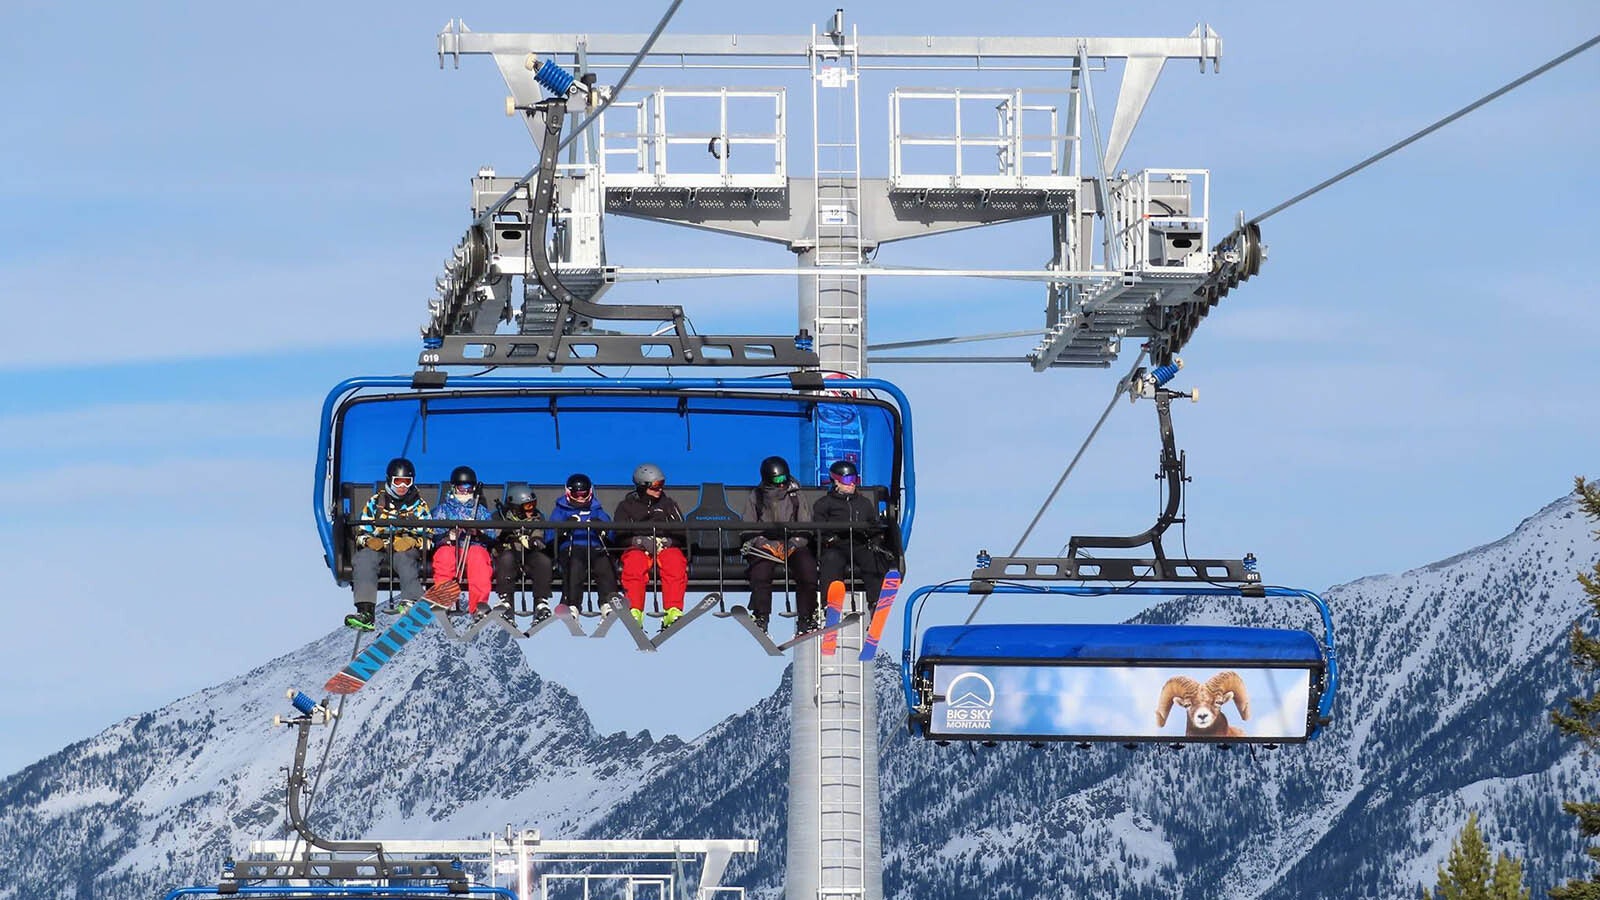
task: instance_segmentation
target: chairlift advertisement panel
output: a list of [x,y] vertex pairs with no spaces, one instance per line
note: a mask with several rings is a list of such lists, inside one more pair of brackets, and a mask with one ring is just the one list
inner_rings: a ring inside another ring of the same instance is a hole
[[934,662],[932,666],[933,703],[927,729],[930,738],[979,740],[1004,739],[1155,741],[1294,742],[1308,740],[1313,684],[1321,681],[1318,673],[1308,668],[1266,667],[1232,664],[1200,666],[1131,666],[1124,664],[979,664]]

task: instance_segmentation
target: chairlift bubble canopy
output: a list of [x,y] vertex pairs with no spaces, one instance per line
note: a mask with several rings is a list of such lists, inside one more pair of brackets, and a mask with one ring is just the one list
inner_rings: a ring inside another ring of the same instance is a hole
[[[971,597],[968,584],[923,586],[911,594],[903,610],[902,682],[910,732],[934,740],[1296,744],[1314,739],[1330,721],[1340,676],[1331,613],[1322,598],[1311,591],[1268,586],[1258,595],[1239,588],[1184,585],[1116,586],[993,584],[995,594],[1030,595],[1046,601],[1114,595],[1304,600],[1316,607],[1322,634],[1292,629],[1170,624],[982,623],[931,626],[917,633],[917,613],[929,597],[953,594]],[[1218,711],[1227,719],[1218,723],[1210,717]]]
[[[443,389],[415,389],[408,375],[350,378],[332,389],[323,404],[313,498],[317,527],[328,564],[341,584],[348,582],[349,542],[342,526],[360,513],[360,505],[382,480],[389,460],[404,456],[416,466],[417,485],[431,505],[455,466],[470,465],[487,490],[512,481],[559,487],[571,473],[585,473],[597,485],[630,485],[634,467],[648,461],[666,471],[668,492],[687,513],[695,507],[702,485],[728,485],[727,500],[736,510],[743,499],[732,486],[753,486],[759,480],[758,465],[765,456],[784,455],[802,488],[822,486],[828,466],[839,457],[856,461],[865,484],[885,487],[880,505],[902,548],[908,543],[915,511],[914,466],[910,409],[905,395],[889,382],[873,379],[828,379],[825,391],[797,387],[785,377],[721,378],[488,377],[452,378]],[[540,490],[540,506],[547,514],[557,497]]]

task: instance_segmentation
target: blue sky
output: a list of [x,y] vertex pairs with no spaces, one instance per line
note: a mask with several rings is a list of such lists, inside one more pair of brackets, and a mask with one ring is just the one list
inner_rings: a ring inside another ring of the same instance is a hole
[[[299,6],[22,4],[0,10],[0,82],[12,86],[0,130],[0,302],[10,339],[0,363],[0,549],[14,634],[0,688],[46,702],[0,713],[0,772],[318,637],[349,602],[324,571],[309,506],[318,406],[325,389],[350,374],[410,371],[431,280],[466,223],[468,178],[483,163],[521,173],[532,159],[525,130],[500,114],[503,85],[486,57],[440,72],[433,37],[453,15],[480,31],[647,31],[665,4],[619,1],[596,18],[583,7],[477,2]],[[1267,222],[1268,264],[1209,318],[1185,356],[1203,401],[1176,414],[1192,471],[1190,549],[1198,555],[1256,552],[1271,580],[1313,588],[1417,565],[1496,538],[1596,466],[1591,345],[1600,324],[1588,199],[1600,193],[1599,53],[1591,52],[1365,173]],[[1183,35],[1204,19],[1226,40],[1221,74],[1169,65],[1122,164],[1211,168],[1213,222],[1264,209],[1600,31],[1593,3],[1455,4],[1056,4],[1042,21],[1033,3],[966,4],[933,0],[847,10],[864,33]],[[958,577],[978,546],[1008,550],[1105,402],[1117,372],[878,367],[909,390],[918,412],[922,492],[911,583]],[[622,641],[576,642],[549,631],[526,646],[534,666],[577,690],[603,729],[697,732],[773,689],[782,666],[713,624],[645,658]],[[1154,513],[1154,413],[1123,405],[1028,548],[1052,553],[1071,533],[1139,531]],[[877,341],[1035,327],[1044,301],[1036,286],[876,282],[871,331]],[[795,323],[791,281],[744,281],[693,287],[617,289],[610,300],[683,295],[701,329],[785,331]],[[627,264],[790,262],[783,250],[622,221],[609,226],[611,260]],[[1008,227],[884,249],[880,263],[1029,267],[1047,258],[1043,227]],[[804,32],[832,10],[688,0],[672,26],[678,32]],[[881,78],[863,87],[868,173],[883,171],[882,100],[894,82]],[[1106,606],[1071,614],[1120,616]]]

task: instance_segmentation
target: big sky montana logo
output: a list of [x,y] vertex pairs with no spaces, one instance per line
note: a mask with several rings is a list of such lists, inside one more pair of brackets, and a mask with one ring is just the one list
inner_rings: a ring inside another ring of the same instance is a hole
[[995,688],[988,678],[978,672],[965,672],[953,679],[946,690],[947,699],[944,711],[944,730],[989,730],[992,726],[993,709],[995,698]]

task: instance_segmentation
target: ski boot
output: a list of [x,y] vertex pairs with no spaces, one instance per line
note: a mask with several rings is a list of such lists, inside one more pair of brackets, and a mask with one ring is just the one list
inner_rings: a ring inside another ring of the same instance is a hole
[[374,604],[363,603],[357,605],[355,612],[347,615],[344,619],[345,626],[358,631],[370,632],[375,630]]
[[543,599],[537,599],[533,611],[533,623],[541,622],[548,618],[552,615],[552,611],[547,601]]
[[810,616],[801,616],[796,619],[795,632],[796,637],[818,630],[823,627],[823,622],[820,615],[814,614]]
[[643,623],[644,613],[642,609],[635,608],[630,610],[630,613],[635,621],[642,626]]
[[683,614],[683,610],[679,608],[668,608],[665,612],[660,631],[664,632],[675,625],[678,620]]
[[752,620],[762,633],[768,633],[770,618],[770,614],[757,612],[752,614]]

